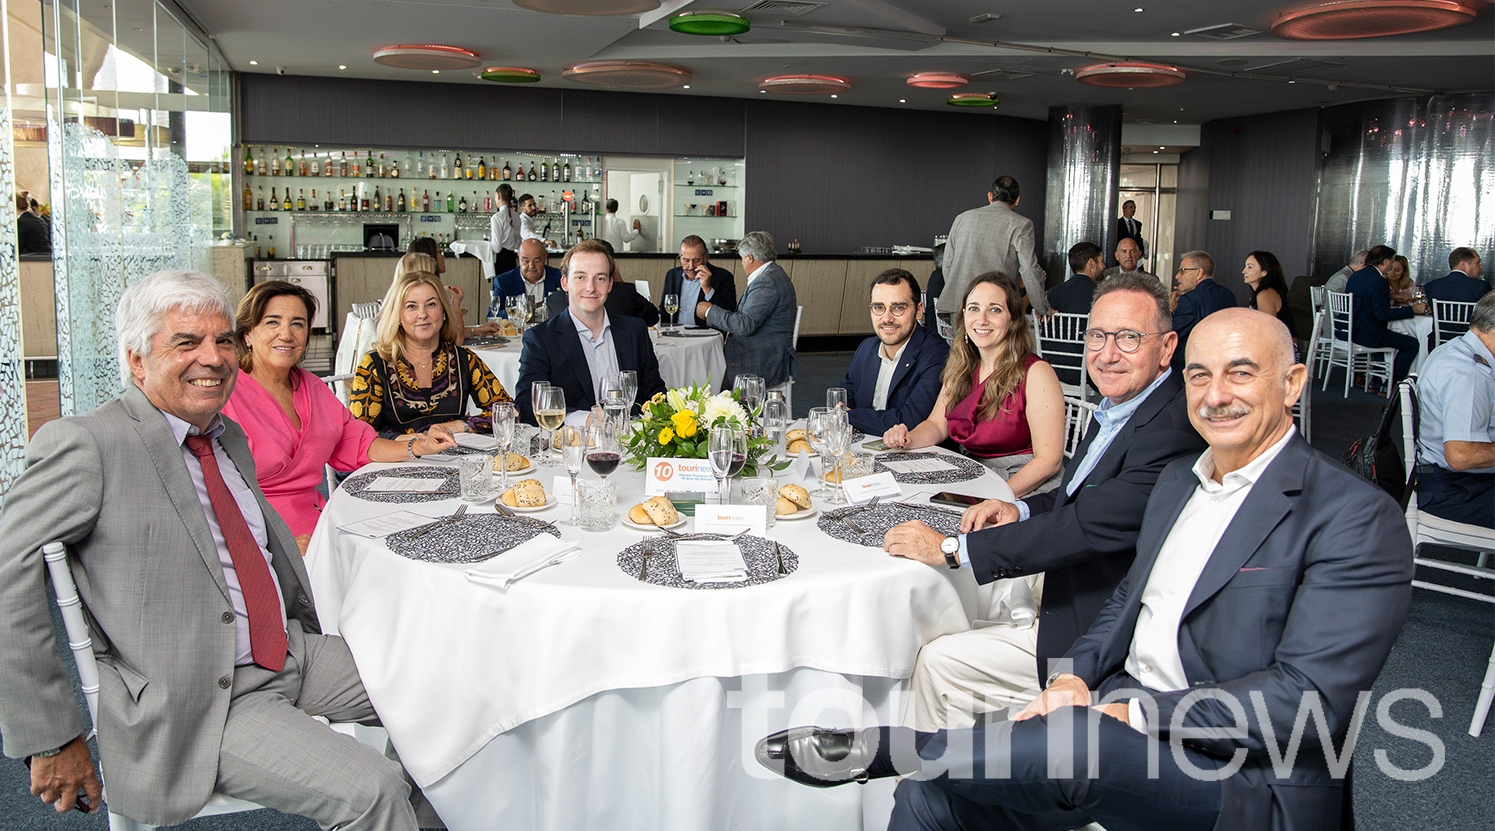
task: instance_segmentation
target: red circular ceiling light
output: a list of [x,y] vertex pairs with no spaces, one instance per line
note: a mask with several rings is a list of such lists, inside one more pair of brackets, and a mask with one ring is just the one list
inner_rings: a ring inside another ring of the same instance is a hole
[[477,52],[457,47],[434,44],[394,45],[382,47],[374,52],[373,60],[382,65],[399,68],[419,70],[453,70],[468,69],[481,65],[481,57]]
[[675,88],[689,82],[692,76],[689,70],[671,65],[632,61],[596,61],[577,64],[562,71],[562,78],[592,85],[622,89],[642,90]]
[[1094,86],[1112,88],[1154,88],[1170,86],[1183,82],[1187,77],[1186,72],[1170,66],[1139,62],[1116,62],[1089,66],[1075,70],[1075,76],[1078,81]]
[[851,89],[851,82],[840,77],[816,75],[787,75],[767,78],[760,81],[759,88],[764,91],[783,94],[798,94],[807,95],[840,93]]
[[1337,0],[1298,8],[1281,13],[1272,25],[1272,33],[1280,38],[1303,40],[1327,40],[1373,38],[1435,30],[1464,24],[1473,21],[1478,11],[1454,0]]
[[953,89],[966,86],[969,82],[968,77],[957,73],[939,72],[928,72],[924,73],[918,73],[907,79],[906,84],[911,87],[929,89]]
[[529,10],[553,14],[580,16],[609,16],[642,14],[659,8],[661,4],[658,0],[512,0],[515,6]]

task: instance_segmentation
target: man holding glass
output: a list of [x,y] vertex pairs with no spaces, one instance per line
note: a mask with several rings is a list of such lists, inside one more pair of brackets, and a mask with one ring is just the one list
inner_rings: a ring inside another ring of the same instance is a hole
[[940,393],[942,368],[949,354],[949,345],[934,332],[918,324],[924,313],[919,284],[912,274],[902,269],[889,269],[878,275],[872,283],[869,309],[875,336],[865,340],[857,349],[842,384],[847,394],[851,426],[870,435],[880,435],[898,424],[918,424],[927,419]]
[[691,234],[682,240],[679,253],[680,267],[669,269],[664,280],[660,309],[661,315],[677,325],[679,321],[667,309],[663,298],[674,297],[677,302],[677,310],[692,310],[693,325],[702,328],[708,327],[706,317],[693,313],[701,300],[729,311],[737,311],[737,293],[733,273],[710,263],[707,245],[701,237]]

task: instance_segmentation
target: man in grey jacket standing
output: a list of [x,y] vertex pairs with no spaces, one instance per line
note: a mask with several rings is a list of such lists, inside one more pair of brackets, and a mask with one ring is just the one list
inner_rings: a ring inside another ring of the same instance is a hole
[[1020,189],[1017,181],[1009,176],[1000,176],[993,182],[987,206],[966,211],[957,216],[949,233],[944,260],[945,285],[936,303],[937,311],[944,316],[955,312],[963,301],[966,288],[979,275],[993,271],[1001,272],[1016,280],[1020,277],[1034,312],[1040,316],[1051,313],[1045,294],[1045,276],[1035,256],[1035,235],[1032,221],[1014,211],[1020,202]]
[[795,288],[789,277],[777,263],[773,239],[767,232],[756,231],[748,234],[739,242],[737,249],[746,275],[745,287],[734,312],[704,300],[698,302],[694,313],[711,327],[727,333],[725,348],[726,371],[722,382],[723,388],[730,389],[738,373],[761,374],[767,387],[777,386],[794,377],[797,372],[793,333],[797,309]]
[[238,375],[232,309],[220,284],[198,272],[162,271],[127,288],[115,312],[124,395],[88,413],[45,424],[28,446],[28,468],[9,491],[0,515],[0,727],[8,756],[31,758],[32,793],[61,811],[72,809],[81,788],[95,811],[102,796],[75,697],[57,653],[46,601],[42,544],[64,542],[90,624],[99,670],[97,730],[101,763],[108,771],[110,811],[162,826],[183,822],[200,810],[214,791],[312,818],[324,827],[414,831],[416,824],[401,766],[313,718],[352,722],[375,715],[343,639],[321,635],[302,556],[288,528],[263,497],[243,430],[220,415]]

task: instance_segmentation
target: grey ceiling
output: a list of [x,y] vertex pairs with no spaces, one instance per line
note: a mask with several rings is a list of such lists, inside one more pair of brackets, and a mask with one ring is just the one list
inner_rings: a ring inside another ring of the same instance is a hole
[[[484,84],[470,72],[426,73],[382,67],[370,59],[375,48],[393,43],[443,43],[480,52],[486,65],[518,65],[540,70],[544,87],[585,88],[559,77],[566,65],[593,59],[648,59],[685,66],[695,74],[690,88],[674,94],[737,97],[758,96],[756,81],[773,74],[823,73],[847,77],[855,87],[837,98],[837,104],[945,109],[946,91],[909,89],[904,80],[915,72],[952,71],[972,74],[1004,69],[1034,74],[1026,78],[976,77],[964,91],[1000,93],[1002,114],[1045,119],[1048,106],[1067,103],[1122,104],[1128,121],[1197,123],[1220,118],[1402,95],[1495,89],[1495,14],[1485,4],[1475,22],[1437,32],[1372,40],[1311,43],[1278,39],[1268,32],[1276,14],[1299,4],[1290,0],[1020,0],[831,0],[805,16],[752,12],[753,31],[731,42],[670,32],[665,16],[641,28],[639,17],[564,17],[522,10],[501,0],[177,0],[213,36],[232,68],[244,72],[273,72],[279,66],[288,74]],[[1149,60],[1215,73],[1253,72],[1258,78],[1196,72],[1183,85],[1157,90],[1106,90],[1082,85],[1064,72],[1103,60],[1067,53],[1084,53]],[[1225,42],[1180,33],[1224,23],[1244,24],[1264,33]],[[740,11],[749,1],[667,0],[666,9]],[[876,37],[809,30],[816,26],[887,30]],[[995,21],[972,25],[970,18],[986,13],[1002,15]],[[1405,92],[1356,85],[1397,87]]]

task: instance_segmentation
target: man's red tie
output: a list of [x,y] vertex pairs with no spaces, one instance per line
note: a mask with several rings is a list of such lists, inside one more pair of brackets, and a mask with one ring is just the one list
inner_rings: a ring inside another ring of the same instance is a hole
[[210,500],[235,568],[248,616],[251,651],[255,663],[274,672],[284,668],[288,647],[278,594],[268,565],[235,499],[225,483],[212,447],[212,438],[196,435],[186,437],[186,446],[199,459]]

